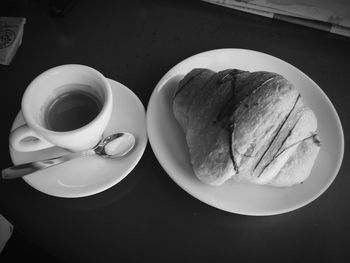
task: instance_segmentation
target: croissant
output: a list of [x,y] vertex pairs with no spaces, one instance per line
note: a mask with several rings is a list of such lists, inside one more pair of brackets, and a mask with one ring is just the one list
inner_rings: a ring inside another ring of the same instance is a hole
[[255,184],[266,184],[274,186],[290,186],[301,183],[308,177],[314,164],[320,148],[320,140],[316,132],[317,128],[317,119],[311,109],[304,105],[300,93],[289,81],[279,74],[262,71],[252,72],[235,69],[229,69],[218,72],[206,69],[197,68],[188,73],[179,83],[174,93],[173,102],[173,112],[174,116],[184,131],[194,173],[203,182],[210,185],[220,185],[231,178],[237,181],[245,180]]

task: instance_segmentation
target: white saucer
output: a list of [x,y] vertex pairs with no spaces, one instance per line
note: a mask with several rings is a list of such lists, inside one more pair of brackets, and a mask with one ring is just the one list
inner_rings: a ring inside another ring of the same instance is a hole
[[[76,159],[60,165],[28,175],[22,178],[30,185],[41,192],[51,195],[61,197],[81,197],[95,194],[105,190],[111,187],[119,182],[129,174],[139,161],[145,149],[147,142],[146,124],[145,111],[143,105],[137,96],[133,92],[123,85],[113,80],[109,80],[112,88],[115,105],[113,109],[112,117],[105,133],[106,136],[117,132],[127,131],[135,135],[136,139],[136,147],[125,158],[117,160],[110,159],[106,159],[96,156],[90,156]],[[10,154],[14,164],[19,164],[37,160],[45,159],[67,153],[66,151],[57,147],[29,153],[18,152],[10,147]],[[22,112],[20,111],[13,124],[12,129],[16,128],[24,123]]]
[[[310,203],[322,194],[330,185],[337,175],[342,162],[344,151],[344,137],[342,127],[336,111],[331,102],[319,86],[302,72],[293,66],[275,57],[255,51],[240,49],[220,49],[201,53],[186,59],[173,67],[158,83],[150,99],[147,110],[147,124],[148,134],[151,146],[159,162],[171,178],[182,188],[196,198],[214,207],[230,212],[247,215],[271,215],[283,213],[294,210]],[[264,70],[279,73],[291,81],[300,91],[305,103],[314,111],[318,120],[318,133],[321,139],[321,149],[310,176],[303,184],[286,188],[280,188],[228,181],[219,187],[208,186],[198,180],[193,172],[184,133],[172,114],[172,100],[174,89],[182,77],[194,68],[207,68],[217,71],[232,68],[254,71]]]

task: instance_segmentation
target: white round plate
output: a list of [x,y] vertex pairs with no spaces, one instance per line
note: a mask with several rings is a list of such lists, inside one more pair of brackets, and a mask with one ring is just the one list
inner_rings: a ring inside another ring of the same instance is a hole
[[[26,182],[37,190],[50,195],[61,197],[80,197],[92,195],[108,189],[119,182],[129,174],[139,161],[145,149],[147,143],[146,122],[145,111],[143,105],[139,99],[133,92],[123,85],[113,80],[109,80],[112,88],[114,101],[112,117],[105,133],[106,136],[118,132],[128,131],[134,134],[136,138],[136,146],[127,156],[121,159],[105,159],[98,156],[91,156],[79,158],[23,177]],[[61,155],[68,152],[57,147],[29,153],[17,152],[10,146],[10,153],[14,165]],[[25,123],[21,111],[15,119],[12,129],[13,129]]]
[[[271,215],[283,213],[297,209],[313,201],[327,189],[337,175],[343,158],[344,146],[343,132],[339,118],[332,104],[324,92],[320,89],[318,85],[302,72],[293,66],[273,56],[254,51],[241,49],[219,49],[198,54],[186,59],[172,68],[159,82],[155,88],[148,105],[147,114],[147,129],[151,146],[158,160],[166,172],[180,187],[196,198],[214,207],[230,212],[247,215]],[[234,68],[252,71],[269,71],[279,73],[292,82],[300,91],[306,104],[314,111],[318,120],[318,131],[322,144],[321,149],[310,176],[303,184],[286,188],[280,188],[228,181],[219,187],[209,186],[199,181],[194,174],[190,162],[188,150],[183,131],[173,116],[172,109],[172,98],[174,90],[180,80],[193,68],[207,68],[218,71],[230,68]]]

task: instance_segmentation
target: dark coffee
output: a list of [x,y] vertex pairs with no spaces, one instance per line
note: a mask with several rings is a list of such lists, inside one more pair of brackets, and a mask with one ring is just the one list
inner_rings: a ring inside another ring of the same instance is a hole
[[87,124],[93,120],[97,116],[101,110],[103,104],[93,95],[85,91],[79,90],[73,90],[62,94],[53,100],[49,105],[46,111],[45,121],[48,129],[55,131],[61,132],[74,130],[79,128]]

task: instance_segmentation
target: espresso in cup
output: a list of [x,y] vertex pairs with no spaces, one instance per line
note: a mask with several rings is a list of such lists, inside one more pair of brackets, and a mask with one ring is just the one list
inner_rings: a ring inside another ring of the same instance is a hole
[[80,151],[93,148],[100,141],[109,122],[112,112],[113,96],[109,81],[100,73],[94,69],[83,65],[70,64],[56,67],[48,70],[41,74],[30,83],[25,92],[22,99],[22,112],[26,123],[12,131],[10,135],[10,142],[12,147],[18,151],[27,152],[39,150],[54,146],[58,146],[71,151]]
[[63,132],[77,129],[82,127],[89,123],[98,115],[102,108],[102,103],[98,97],[84,90],[92,89],[88,86],[77,84],[67,84],[66,87],[61,88],[65,90],[71,90],[64,93],[53,99],[49,104],[45,112],[45,124],[47,129],[59,132]]

